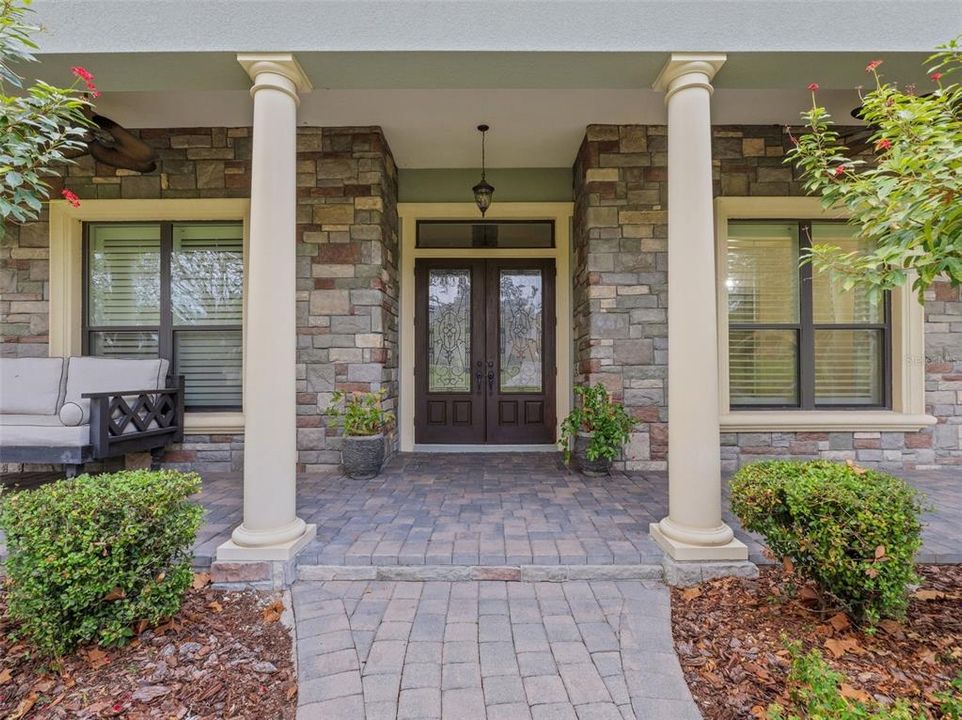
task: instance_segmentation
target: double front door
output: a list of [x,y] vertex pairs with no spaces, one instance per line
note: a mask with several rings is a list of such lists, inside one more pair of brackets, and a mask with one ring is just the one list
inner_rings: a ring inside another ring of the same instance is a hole
[[528,444],[552,443],[555,439],[555,268],[553,260],[471,260],[418,260],[415,267],[416,281],[415,440],[419,443],[467,443]]

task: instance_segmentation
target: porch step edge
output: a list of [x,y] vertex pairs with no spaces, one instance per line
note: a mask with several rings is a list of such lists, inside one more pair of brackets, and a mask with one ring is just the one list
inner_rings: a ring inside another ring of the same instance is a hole
[[539,582],[561,582],[575,580],[662,580],[664,573],[662,564],[646,564],[604,565],[394,565],[318,565],[298,564],[297,579],[303,581],[367,580],[422,582],[427,581],[486,581]]

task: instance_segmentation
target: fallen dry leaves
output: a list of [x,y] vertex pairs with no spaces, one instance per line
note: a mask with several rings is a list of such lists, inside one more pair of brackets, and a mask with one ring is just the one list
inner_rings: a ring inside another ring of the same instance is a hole
[[847,699],[888,701],[903,696],[928,717],[937,718],[934,694],[946,690],[950,681],[962,668],[962,566],[928,566],[920,568],[924,585],[913,594],[905,623],[885,619],[871,635],[856,627],[845,613],[824,611],[819,594],[809,585],[796,586],[784,566],[764,567],[758,580],[727,578],[672,592],[672,616],[675,645],[691,690],[706,720],[763,719],[770,702],[788,703],[786,676],[791,659],[780,637],[801,641],[805,649],[819,648],[830,665],[847,677],[840,691]]
[[5,616],[5,600],[0,590],[0,718],[11,720],[46,720],[110,718],[129,720],[218,720],[222,718],[293,719],[298,689],[291,659],[291,639],[285,627],[277,621],[284,609],[281,599],[252,592],[224,592],[211,589],[209,574],[198,573],[180,614],[152,630],[140,623],[138,636],[123,649],[84,648],[58,662],[46,662],[30,657],[29,647],[10,638],[15,626]]

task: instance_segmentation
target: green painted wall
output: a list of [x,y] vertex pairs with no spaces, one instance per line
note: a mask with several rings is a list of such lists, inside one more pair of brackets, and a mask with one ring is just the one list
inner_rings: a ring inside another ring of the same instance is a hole
[[[568,168],[496,168],[487,170],[487,180],[495,187],[494,202],[567,202],[572,200],[572,170]],[[398,169],[399,202],[473,202],[472,188],[480,179],[480,169]]]

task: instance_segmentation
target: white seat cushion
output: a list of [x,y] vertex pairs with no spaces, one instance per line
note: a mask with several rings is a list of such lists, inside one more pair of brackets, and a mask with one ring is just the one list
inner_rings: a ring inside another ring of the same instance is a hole
[[76,447],[88,445],[90,441],[90,425],[67,427],[62,425],[57,415],[3,414],[0,418],[0,446],[9,447]]
[[90,401],[81,397],[84,393],[159,389],[165,387],[167,371],[169,364],[166,359],[126,359],[87,357],[71,357],[68,364],[65,402],[77,403],[83,410],[84,417],[89,418]]
[[0,358],[0,414],[29,414],[56,415],[61,401],[61,383],[65,362],[64,358]]

